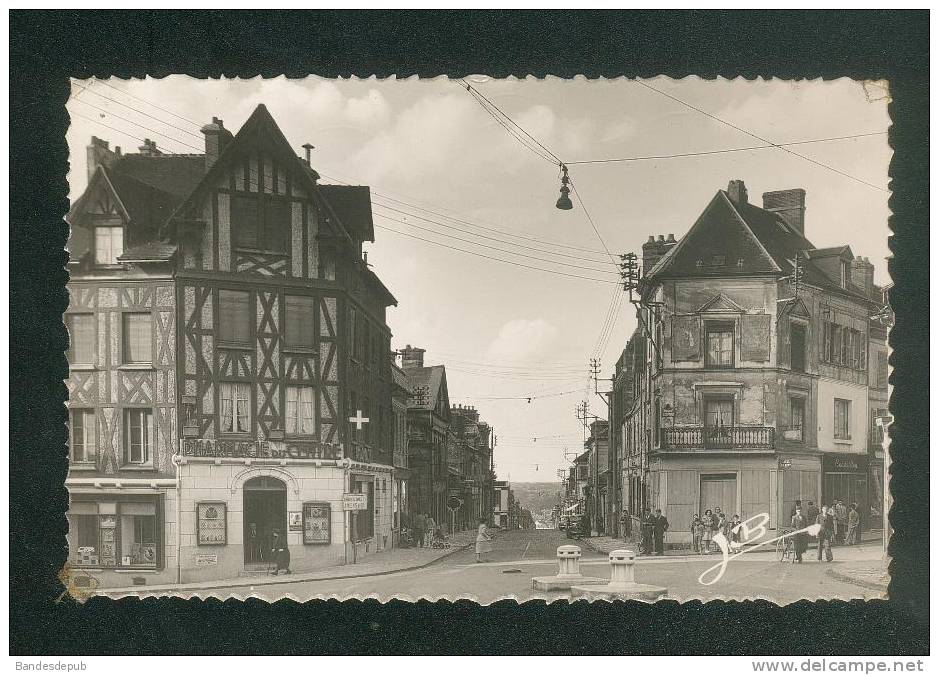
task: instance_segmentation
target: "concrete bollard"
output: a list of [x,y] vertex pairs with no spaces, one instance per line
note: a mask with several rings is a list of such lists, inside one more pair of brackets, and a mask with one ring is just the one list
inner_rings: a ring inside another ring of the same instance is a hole
[[563,545],[557,548],[558,572],[557,576],[532,577],[532,588],[536,590],[550,591],[569,590],[573,584],[603,584],[607,582],[606,578],[586,577],[580,573],[580,562],[582,555],[580,547],[573,545]]
[[609,555],[609,560],[611,567],[611,585],[622,584],[635,584],[635,570],[634,568],[636,555],[633,551],[625,549],[612,551]]
[[600,600],[631,599],[649,602],[653,602],[666,596],[667,588],[637,583],[635,579],[635,563],[636,555],[632,550],[624,549],[613,550],[609,555],[609,560],[611,571],[611,578],[608,584],[600,585],[572,585],[570,589],[572,599]]
[[580,547],[573,545],[563,545],[557,548],[557,556],[559,567],[558,577],[581,576],[580,569],[580,560],[582,556]]

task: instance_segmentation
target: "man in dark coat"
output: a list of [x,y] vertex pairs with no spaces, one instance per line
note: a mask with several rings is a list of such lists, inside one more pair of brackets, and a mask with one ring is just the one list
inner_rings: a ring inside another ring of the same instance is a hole
[[656,509],[655,514],[652,519],[654,545],[655,555],[662,555],[664,551],[664,536],[669,527],[668,519],[662,514],[661,509]]
[[[803,532],[793,535],[793,542],[795,558],[793,562],[802,563],[802,557],[807,548],[807,543],[808,535]],[[791,526],[794,531],[798,531],[806,527],[806,519],[803,515],[801,505],[797,503],[795,513],[792,517],[791,522]]]
[[823,559],[823,553],[826,562],[832,562],[833,558],[831,547],[834,534],[834,519],[828,507],[824,505],[816,519],[816,523],[821,526],[818,536],[817,558],[820,563]]

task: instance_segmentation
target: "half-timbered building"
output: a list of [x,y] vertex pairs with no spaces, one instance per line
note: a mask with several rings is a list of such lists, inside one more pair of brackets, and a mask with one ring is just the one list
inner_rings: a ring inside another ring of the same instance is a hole
[[157,228],[203,174],[203,157],[162,155],[149,140],[136,153],[126,154],[95,137],[88,149],[88,187],[69,212],[69,305],[63,320],[69,332],[68,410],[70,469],[66,485],[69,491],[69,565],[85,570],[104,585],[117,586],[175,580],[177,557],[175,519],[178,505],[173,458],[177,448],[176,299],[174,284],[175,245],[155,241]]
[[[122,584],[226,578],[269,569],[275,537],[291,551],[291,570],[300,571],[346,562],[392,545],[392,469],[393,425],[390,335],[384,312],[397,302],[366,262],[362,242],[374,241],[369,187],[322,185],[308,161],[297,156],[265,107],[261,104],[234,136],[217,118],[204,127],[205,154],[168,156],[147,140],[138,155],[121,155],[96,138],[89,149],[90,185],[73,209],[71,304],[66,319],[73,337],[70,379],[72,558],[92,565],[138,570],[142,555],[152,573]],[[344,511],[344,493],[363,493],[358,508]],[[112,544],[106,562],[101,548]]]
[[[183,580],[232,575],[266,566],[274,534],[289,545],[294,571],[336,564],[391,545],[392,494],[390,333],[385,321],[385,309],[396,301],[363,259],[362,243],[374,240],[368,187],[320,185],[308,159],[299,159],[264,106],[259,106],[234,137],[216,120],[202,129],[206,137],[206,175],[164,226],[164,237],[178,242],[177,299],[180,333],[177,352],[182,437],[179,454],[181,562]],[[365,509],[343,512],[343,493],[366,493]]]

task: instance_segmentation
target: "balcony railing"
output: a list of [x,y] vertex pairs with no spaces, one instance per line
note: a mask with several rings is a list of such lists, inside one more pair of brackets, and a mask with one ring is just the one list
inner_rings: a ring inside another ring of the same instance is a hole
[[180,442],[180,454],[189,457],[274,459],[341,459],[343,455],[339,445],[314,441],[270,441],[193,438],[183,438]]
[[662,447],[666,449],[690,449],[694,448],[713,449],[773,449],[775,445],[774,427],[746,427],[742,426],[726,427],[709,427],[695,426],[693,427],[675,427],[662,429]]

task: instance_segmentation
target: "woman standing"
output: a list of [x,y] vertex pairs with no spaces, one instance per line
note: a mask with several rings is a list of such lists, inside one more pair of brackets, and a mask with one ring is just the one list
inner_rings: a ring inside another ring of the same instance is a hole
[[487,531],[486,522],[481,520],[479,523],[478,531],[475,548],[476,560],[477,563],[481,562],[480,555],[484,553],[489,553],[492,551],[491,538]]

